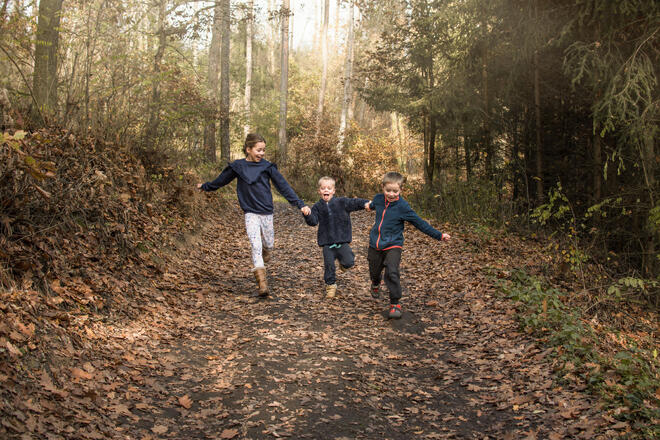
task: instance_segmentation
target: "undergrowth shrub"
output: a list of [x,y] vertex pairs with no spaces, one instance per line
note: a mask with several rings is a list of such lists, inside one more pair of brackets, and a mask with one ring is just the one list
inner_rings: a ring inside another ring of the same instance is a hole
[[439,220],[460,224],[481,225],[499,227],[504,225],[506,221],[514,217],[516,209],[510,200],[504,198],[497,186],[492,182],[484,180],[458,181],[451,180],[432,189],[420,188],[414,192],[414,202],[425,213]]
[[631,438],[647,439],[660,437],[660,427],[657,423],[660,413],[660,401],[656,393],[660,386],[660,364],[657,349],[652,342],[644,346],[638,341],[628,340],[618,341],[620,345],[614,347],[607,345],[606,335],[617,334],[614,330],[593,328],[584,318],[581,309],[566,305],[567,293],[547,285],[541,280],[522,271],[514,271],[508,279],[498,281],[500,290],[517,304],[519,321],[524,330],[538,337],[549,346],[554,348],[555,363],[559,381],[568,383],[572,381],[584,383],[592,392],[600,395],[616,409],[615,413],[622,420],[629,422],[634,429]]

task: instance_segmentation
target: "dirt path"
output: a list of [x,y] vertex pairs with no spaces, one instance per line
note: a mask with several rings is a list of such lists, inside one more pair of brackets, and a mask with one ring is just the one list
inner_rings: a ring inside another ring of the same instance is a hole
[[[321,253],[316,243],[316,229],[307,227],[298,213],[282,204],[275,214],[276,252],[268,269],[272,295],[266,300],[256,297],[241,212],[232,207],[218,216],[183,257],[173,261],[164,273],[155,279],[146,270],[138,289],[157,297],[157,303],[146,303],[131,322],[90,322],[89,331],[107,342],[97,353],[85,352],[78,361],[82,371],[69,383],[67,394],[77,398],[67,411],[77,422],[61,422],[59,438],[194,439],[265,438],[362,439],[528,439],[591,438],[601,421],[583,395],[554,384],[545,354],[534,342],[518,332],[510,304],[496,297],[477,260],[480,254],[459,239],[442,245],[410,228],[407,232],[402,266],[404,317],[399,321],[386,320],[387,299],[373,300],[368,293],[366,245],[373,214],[360,212],[353,215],[356,268],[345,274],[339,273],[338,297],[330,301],[323,297]],[[46,418],[45,427],[56,426]]]

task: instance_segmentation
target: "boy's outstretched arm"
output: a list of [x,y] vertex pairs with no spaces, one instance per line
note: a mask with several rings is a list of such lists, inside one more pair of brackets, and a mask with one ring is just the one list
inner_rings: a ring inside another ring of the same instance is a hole
[[356,198],[351,198],[353,199],[348,199],[348,203],[346,204],[346,208],[347,212],[351,212],[361,210],[366,208],[370,202],[370,201],[366,199]]
[[420,217],[412,208],[408,207],[408,211],[403,215],[403,219],[409,222],[422,232],[429,236],[438,240],[446,241],[450,239],[449,234],[445,234],[439,231],[434,228],[427,222]]

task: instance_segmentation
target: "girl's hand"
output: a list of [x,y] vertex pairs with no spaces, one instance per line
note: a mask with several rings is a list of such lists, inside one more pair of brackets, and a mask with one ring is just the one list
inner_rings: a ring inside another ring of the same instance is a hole
[[367,211],[371,211],[370,204],[371,206],[371,202],[367,202],[366,204],[365,202],[364,209]]
[[199,183],[196,185],[197,189],[201,189],[201,188],[203,184],[201,183]]
[[310,215],[311,211],[311,209],[307,206],[305,206],[301,208],[301,212],[306,216]]
[[448,234],[444,233],[443,232],[441,240],[444,241],[449,241],[451,238],[452,237]]

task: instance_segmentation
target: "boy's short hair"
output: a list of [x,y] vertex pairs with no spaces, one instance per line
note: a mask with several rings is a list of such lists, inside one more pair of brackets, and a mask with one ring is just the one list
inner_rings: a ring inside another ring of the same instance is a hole
[[387,184],[394,183],[398,185],[400,187],[402,187],[406,180],[406,178],[401,174],[397,172],[388,172],[383,176],[382,183],[383,187]]
[[334,178],[329,176],[322,176],[318,181],[318,186],[320,187],[323,181],[324,182],[332,182],[333,185],[336,185],[336,182]]

